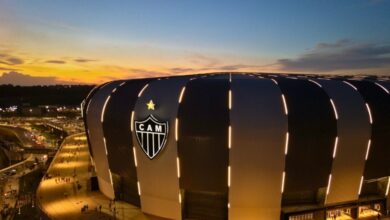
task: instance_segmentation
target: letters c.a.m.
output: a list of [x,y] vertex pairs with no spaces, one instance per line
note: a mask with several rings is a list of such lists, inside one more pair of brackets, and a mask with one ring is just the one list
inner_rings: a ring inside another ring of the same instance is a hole
[[159,152],[161,152],[165,145],[167,140],[169,128],[168,121],[162,122],[152,115],[149,115],[146,119],[142,120],[135,121],[135,129],[137,140],[142,149],[148,158],[151,159],[155,158]]

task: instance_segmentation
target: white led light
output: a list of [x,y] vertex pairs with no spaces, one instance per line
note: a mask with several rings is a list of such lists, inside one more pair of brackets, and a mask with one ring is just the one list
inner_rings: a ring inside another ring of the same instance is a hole
[[380,84],[376,82],[374,83],[381,88],[388,94],[390,94],[388,89],[387,89],[383,86]]
[[278,82],[274,79],[270,79],[277,85],[278,85]]
[[388,177],[388,180],[386,190],[385,196],[388,196],[390,185],[390,177]]
[[103,142],[105,150],[106,155],[108,155],[107,147],[106,144],[106,140],[104,136],[103,138]]
[[231,131],[232,133],[231,129],[232,131],[231,126],[229,126],[228,129],[228,147],[230,150],[231,146]]
[[133,147],[133,151],[134,159],[135,167],[137,167],[137,160],[136,151],[135,147]]
[[177,177],[180,178],[180,162],[178,157],[176,158],[177,166]]
[[350,83],[346,81],[343,81],[344,83],[350,86],[355,90],[358,91],[358,90],[355,86]]
[[141,188],[140,183],[141,182],[137,181],[138,194],[140,197],[141,193]]
[[289,132],[286,133],[285,144],[285,155],[289,154],[288,153],[288,149],[289,139]]
[[326,194],[328,195],[330,190],[331,178],[332,180],[332,175],[330,174],[329,176],[327,189]]
[[373,122],[373,121],[370,108],[367,102],[366,105],[365,103],[369,116],[369,120],[371,125]]
[[286,176],[285,170],[282,175],[282,179],[281,192],[282,194],[284,192],[285,178],[285,174]]
[[113,188],[113,182],[111,170],[109,168],[109,173],[111,185]]
[[106,106],[109,100],[110,100],[110,96],[108,96],[105,101],[102,109],[101,117],[101,121],[103,124],[104,118],[104,117]]
[[178,141],[178,125],[179,121],[177,117],[175,120],[175,140]]
[[367,146],[365,158],[365,160],[367,160],[369,155],[370,147],[371,143],[371,139],[369,139]]
[[180,205],[182,201],[180,191],[178,196],[179,200]]
[[229,104],[228,102],[229,108],[230,111],[232,108],[232,92],[233,91],[229,90],[229,98],[228,96],[229,100]]
[[332,99],[330,99],[331,105],[332,105],[336,120],[338,120],[338,115],[336,107]]
[[86,109],[86,113],[88,113],[89,109],[92,99],[92,97],[88,102],[86,106],[87,106]]
[[288,114],[288,110],[285,97],[283,93],[282,95],[282,99],[284,107],[285,113],[287,116]]
[[362,194],[361,193],[363,182],[364,177],[362,175],[361,178],[359,188],[358,195]]
[[178,102],[181,103],[182,101],[182,100],[186,87],[184,86],[181,90]]
[[134,120],[134,111],[132,111],[131,114],[131,122],[130,120],[131,126],[131,131],[135,130],[134,129],[134,122],[133,124]]
[[149,84],[146,84],[141,90],[138,95],[138,97],[140,97],[146,88],[147,88]]
[[313,80],[309,79],[307,80],[315,84],[321,88],[322,88],[322,85],[315,81]]
[[336,156],[338,144],[338,137],[335,138],[333,153],[333,158],[337,157]]

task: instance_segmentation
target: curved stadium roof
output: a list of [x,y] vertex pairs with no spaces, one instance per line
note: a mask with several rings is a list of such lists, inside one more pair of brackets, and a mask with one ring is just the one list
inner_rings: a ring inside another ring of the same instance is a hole
[[[369,200],[385,199],[389,194],[390,159],[390,81],[373,78],[324,77],[316,76],[259,74],[254,73],[240,74],[220,73],[211,74],[113,81],[97,87],[84,101],[83,113],[91,151],[96,167],[100,190],[109,197],[121,199],[140,207],[144,212],[157,216],[178,219],[185,218],[216,219],[278,219],[284,215]],[[167,139],[161,148],[146,149],[140,138],[152,138],[152,136],[138,136],[136,122],[144,121],[152,114],[156,121],[146,123],[166,123],[168,131],[162,131],[160,137]],[[148,106],[152,100],[154,109]]]

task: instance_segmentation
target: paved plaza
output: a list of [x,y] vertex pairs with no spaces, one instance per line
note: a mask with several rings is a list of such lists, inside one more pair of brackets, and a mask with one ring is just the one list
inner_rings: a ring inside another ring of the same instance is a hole
[[41,182],[37,194],[38,204],[45,213],[52,219],[124,219],[145,220],[149,219],[141,212],[139,208],[124,202],[117,201],[113,204],[109,199],[99,192],[91,192],[89,183],[92,169],[90,161],[90,156],[87,145],[86,139],[84,134],[79,134],[68,137],[63,143],[50,166],[46,175]]

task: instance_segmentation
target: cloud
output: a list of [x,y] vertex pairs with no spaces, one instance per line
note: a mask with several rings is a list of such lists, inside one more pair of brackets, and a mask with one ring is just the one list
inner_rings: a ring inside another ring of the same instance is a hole
[[316,49],[331,48],[338,48],[346,46],[351,44],[353,42],[349,39],[341,39],[334,43],[331,43],[321,42],[316,45]]
[[25,74],[19,72],[11,71],[12,72],[3,73],[3,74],[0,78],[0,85],[3,84],[9,84],[25,86],[40,85],[48,85],[65,84],[69,84],[69,82],[61,81],[59,80],[55,77],[45,77],[33,76]]
[[130,72],[138,77],[152,77],[165,76],[170,75],[170,74],[166,72],[156,71],[145,69],[136,68],[133,68],[129,69]]
[[98,60],[91,59],[77,58],[79,59],[74,59],[75,62],[84,63],[89,62],[93,62]]
[[261,66],[252,65],[240,64],[236,64],[234,65],[227,65],[219,67],[218,69],[225,71],[237,71],[243,69],[251,68],[255,69],[260,67]]
[[22,64],[25,62],[22,59],[17,57],[2,53],[0,55],[0,64],[9,65],[17,65]]
[[197,53],[189,53],[187,57],[186,57],[190,62],[194,64],[199,65],[206,67],[211,67],[216,66],[216,65],[221,62],[217,59],[212,57],[207,56]]
[[18,69],[10,68],[0,67],[0,70],[11,71],[15,71]]
[[341,40],[334,43],[320,43],[312,50],[302,55],[295,59],[279,59],[277,62],[282,70],[293,71],[312,71],[327,72],[341,70],[351,70],[381,68],[390,68],[390,45],[368,44],[359,44],[353,43],[349,40]]
[[57,64],[66,64],[66,61],[60,60],[47,60],[46,63]]
[[186,68],[176,67],[174,68],[169,68],[168,71],[169,72],[173,74],[176,74],[183,73],[196,71],[195,69],[191,68]]

